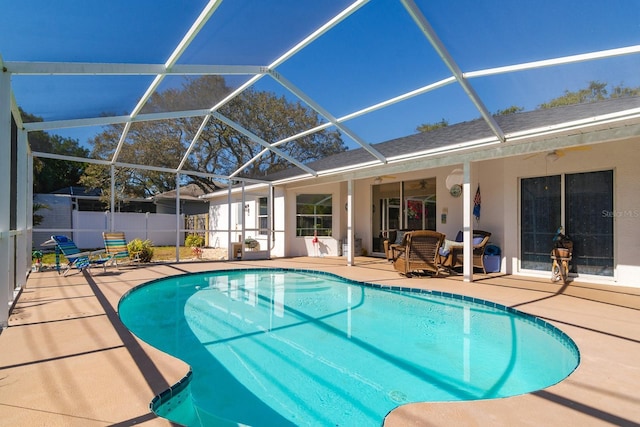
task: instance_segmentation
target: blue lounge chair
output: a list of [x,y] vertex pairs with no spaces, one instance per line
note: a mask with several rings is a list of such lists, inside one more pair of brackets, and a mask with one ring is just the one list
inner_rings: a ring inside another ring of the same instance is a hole
[[110,259],[107,257],[102,257],[104,250],[81,252],[72,240],[65,236],[59,235],[51,237],[55,243],[56,247],[56,265],[58,269],[58,272],[60,272],[58,260],[60,252],[68,261],[64,271],[64,277],[73,267],[81,271],[93,265],[101,265],[106,272],[106,264]]

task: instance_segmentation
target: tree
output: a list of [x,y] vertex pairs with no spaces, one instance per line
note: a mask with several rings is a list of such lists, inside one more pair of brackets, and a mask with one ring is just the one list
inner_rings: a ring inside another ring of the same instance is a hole
[[608,84],[596,81],[591,81],[587,87],[574,92],[566,90],[562,96],[555,98],[548,102],[540,105],[539,108],[543,109],[566,105],[600,101],[606,99],[640,95],[640,87],[633,88],[629,88],[622,85],[613,86],[610,94],[607,88]]
[[524,109],[523,107],[517,106],[514,105],[502,110],[498,109],[494,115],[507,115],[512,114],[523,111]]
[[566,90],[562,96],[553,99],[546,103],[540,104],[539,109],[545,109],[560,106],[577,104],[587,102],[592,102],[602,100],[607,98],[607,92],[606,88],[607,84],[595,81],[591,81],[587,87],[573,92]]
[[[48,193],[63,188],[78,185],[80,179],[86,166],[85,163],[74,162],[62,160],[41,158],[35,158],[33,167],[34,175],[34,182],[33,189],[34,193]],[[40,131],[30,132],[28,138],[32,151],[42,152],[79,157],[87,157],[90,151],[80,146],[78,140],[70,138],[65,138],[58,135],[53,135]],[[42,121],[42,118],[29,114],[20,109],[21,116],[24,122],[35,122]]]
[[[571,91],[565,90],[564,94],[545,103],[540,104],[536,109],[546,109],[561,106],[590,102],[594,102],[606,99],[633,96],[640,96],[640,87],[630,88],[622,85],[612,86],[610,92],[607,88],[608,84],[596,81],[591,81],[586,88],[581,89],[577,91]],[[448,122],[443,118],[441,121],[433,124],[422,124],[416,129],[420,132],[426,132],[443,127],[447,126]],[[507,115],[523,111],[525,108],[514,105],[502,110],[497,110],[494,115]]]
[[428,132],[441,128],[446,127],[449,125],[448,121],[443,118],[440,122],[438,122],[430,124],[422,124],[417,127],[417,131],[420,132],[425,133],[423,132]]
[[32,222],[33,226],[37,226],[41,224],[44,219],[44,216],[38,213],[36,213],[44,209],[51,209],[48,205],[40,203],[34,202],[33,205],[33,209]]
[[[191,152],[183,169],[227,176],[252,159],[257,159],[241,172],[242,177],[258,177],[289,167],[288,161],[270,151],[258,156],[264,147],[226,124],[212,117],[205,125]],[[299,102],[293,102],[269,92],[261,92],[249,88],[221,108],[219,112],[267,142],[273,143],[322,123],[317,114]],[[203,117],[187,117],[173,120],[133,123],[118,157],[120,162],[150,165],[176,169],[203,122]],[[143,113],[210,108],[231,92],[221,76],[203,76],[186,80],[182,87],[155,93],[143,109]],[[174,175],[139,169],[117,168],[117,189],[120,195],[144,197],[176,188]],[[277,148],[302,162],[309,162],[347,149],[338,131],[324,130],[281,145]],[[123,130],[122,125],[110,125],[91,141],[93,145],[92,155],[98,158],[111,159]],[[93,188],[109,189],[109,168],[98,165],[90,165],[82,179],[83,184]],[[212,186],[211,180],[196,175],[188,178],[210,192]]]

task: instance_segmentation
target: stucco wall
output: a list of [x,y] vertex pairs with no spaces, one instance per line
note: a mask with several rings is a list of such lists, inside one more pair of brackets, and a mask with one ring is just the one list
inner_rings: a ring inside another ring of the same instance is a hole
[[[550,161],[542,154],[481,161],[471,164],[471,201],[479,183],[482,197],[482,207],[480,221],[472,220],[474,228],[492,232],[491,242],[502,249],[501,272],[548,277],[550,272],[521,271],[519,264],[520,243],[519,224],[519,183],[522,178],[568,173],[614,170],[614,205],[615,243],[614,254],[617,267],[613,278],[585,276],[575,279],[640,287],[640,153],[638,149],[640,139],[591,146],[584,150],[567,150],[557,161]],[[348,192],[347,182],[302,186],[297,184],[286,189],[278,187],[274,201],[275,240],[272,244],[272,256],[336,256],[342,253],[341,243],[346,240],[348,229],[346,205]],[[453,165],[417,172],[395,173],[391,182],[436,177],[436,229],[453,239],[463,224],[463,197],[453,198],[445,185],[447,175],[463,165]],[[314,248],[311,237],[296,237],[296,194],[331,193],[333,197],[333,236],[320,238],[318,250]],[[372,252],[372,193],[373,177],[354,181],[355,234],[368,254]],[[212,203],[212,222],[218,221],[217,228],[227,228],[226,198]],[[447,209],[447,221],[443,224],[441,215]]]
[[[339,183],[333,184],[315,185],[304,187],[298,187],[287,190],[285,206],[286,211],[285,220],[285,226],[288,232],[285,238],[286,244],[286,251],[285,256],[338,256],[340,252],[340,241],[347,236],[343,234],[343,226],[346,216],[342,213],[345,211],[343,200],[347,200],[342,190],[343,186]],[[312,236],[300,237],[296,237],[296,196],[299,194],[332,194],[332,209],[333,215],[332,224],[335,235],[329,236],[320,236],[316,247],[312,242]]]
[[[519,178],[569,173],[614,170],[614,257],[617,267],[613,278],[590,276],[584,276],[575,280],[595,281],[629,286],[640,287],[640,153],[638,149],[638,140],[595,145],[585,150],[567,150],[557,161],[548,161],[543,154],[531,157],[522,156],[504,161],[504,187],[505,191],[504,208],[504,254],[507,260],[507,273],[518,273],[519,235],[518,228]],[[547,273],[526,272],[524,273],[543,276]]]

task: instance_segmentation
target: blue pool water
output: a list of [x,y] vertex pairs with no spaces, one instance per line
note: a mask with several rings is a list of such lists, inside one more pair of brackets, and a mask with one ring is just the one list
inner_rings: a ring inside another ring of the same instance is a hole
[[402,404],[421,401],[455,401],[497,398],[526,393],[553,385],[568,376],[579,364],[579,353],[573,341],[558,329],[540,319],[492,303],[452,294],[384,288],[343,279],[333,275],[301,270],[249,269],[184,275],[151,282],[129,292],[120,302],[119,313],[124,324],[141,339],[189,364],[192,370],[182,382],[155,399],[151,406],[157,414],[188,426],[228,425],[277,426],[295,425],[380,426],[388,412]]

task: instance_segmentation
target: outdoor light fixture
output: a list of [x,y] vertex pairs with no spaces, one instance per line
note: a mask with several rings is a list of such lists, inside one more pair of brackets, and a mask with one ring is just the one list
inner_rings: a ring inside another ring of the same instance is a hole
[[[463,183],[463,169],[456,168],[446,177],[445,181],[445,185],[447,190],[451,191],[452,187],[457,186],[461,187]],[[453,190],[456,191],[458,190]]]
[[546,159],[551,161],[555,161],[558,160],[559,156],[556,151],[552,151],[546,155]]

